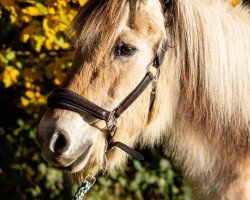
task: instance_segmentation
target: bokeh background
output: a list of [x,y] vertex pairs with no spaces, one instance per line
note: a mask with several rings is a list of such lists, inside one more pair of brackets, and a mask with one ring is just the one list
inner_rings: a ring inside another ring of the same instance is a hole
[[[85,4],[87,0],[0,0],[0,125],[0,199],[20,200],[27,199],[51,200],[62,199],[70,199],[77,188],[77,184],[71,176],[63,173],[50,166],[43,160],[40,152],[34,140],[38,123],[46,108],[46,100],[49,92],[61,84],[66,72],[70,68],[74,54],[65,35],[70,22],[76,14],[79,7]],[[145,150],[143,153],[147,159],[143,163],[130,159],[126,168],[121,171],[114,172],[111,176],[100,174],[96,184],[88,194],[88,199],[159,199],[182,200],[192,200],[191,193],[180,174],[172,165],[167,156],[163,156],[163,151],[159,148],[155,150]],[[240,0],[230,0],[235,6]]]

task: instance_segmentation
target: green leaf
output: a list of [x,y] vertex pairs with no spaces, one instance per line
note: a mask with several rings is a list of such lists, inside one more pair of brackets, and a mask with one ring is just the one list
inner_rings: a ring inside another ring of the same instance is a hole
[[56,44],[60,47],[63,47],[65,43],[65,41],[63,37],[62,36],[58,36],[58,34],[55,38],[55,40],[54,40]]
[[112,182],[106,178],[102,177],[101,176],[98,180],[98,181],[102,186],[107,187],[111,186],[112,184]]
[[43,15],[47,15],[48,14],[48,10],[47,7],[40,3],[36,3],[36,7],[40,10]]
[[4,65],[8,65],[9,61],[4,55],[0,53],[0,62],[4,64]]
[[121,177],[119,177],[118,180],[122,187],[126,187],[127,185],[127,180],[125,178]]
[[134,161],[133,163],[135,168],[137,171],[144,171],[144,169],[139,161],[135,160]]
[[164,159],[163,158],[160,162],[160,169],[163,171],[165,171],[171,167],[171,165],[169,161],[170,160]]
[[137,190],[139,186],[136,182],[137,181],[132,181],[132,182],[129,186],[130,191],[136,191]]

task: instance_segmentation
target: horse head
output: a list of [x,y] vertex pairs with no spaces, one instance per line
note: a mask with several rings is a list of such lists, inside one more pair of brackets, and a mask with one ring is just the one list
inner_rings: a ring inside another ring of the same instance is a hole
[[[98,171],[103,169],[112,171],[116,167],[121,166],[126,160],[126,154],[118,148],[108,149],[109,143],[121,142],[127,146],[134,147],[140,140],[150,124],[154,123],[158,115],[160,107],[159,94],[164,96],[164,92],[156,87],[156,79],[162,79],[159,68],[162,64],[166,45],[166,36],[165,21],[161,2],[153,0],[134,1],[136,0],[109,1],[104,0],[100,1],[89,1],[79,12],[73,21],[72,28],[74,36],[74,45],[76,50],[74,63],[62,86],[64,89],[64,104],[67,103],[67,94],[73,92],[70,101],[81,99],[75,105],[83,103],[86,108],[86,102],[90,102],[89,107],[93,112],[100,111],[111,111],[105,119],[90,112],[78,112],[74,109],[62,109],[62,103],[58,106],[53,105],[57,102],[58,93],[54,95],[51,105],[39,125],[37,137],[37,141],[43,152],[45,159],[61,169],[71,172],[77,172],[81,171],[86,175],[95,175]],[[117,126],[117,130],[113,130],[111,138],[107,140],[107,131],[110,121]],[[113,112],[122,102],[125,109],[119,115]],[[131,94],[135,95],[130,103]],[[155,95],[152,103],[152,94]],[[139,90],[142,85],[143,91]]]

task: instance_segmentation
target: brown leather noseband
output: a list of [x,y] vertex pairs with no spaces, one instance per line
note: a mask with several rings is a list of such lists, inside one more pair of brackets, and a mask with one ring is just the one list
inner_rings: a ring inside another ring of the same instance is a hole
[[135,100],[139,97],[152,81],[152,89],[150,99],[150,111],[155,101],[157,83],[160,72],[160,67],[162,64],[167,48],[167,42],[165,41],[162,45],[160,53],[156,55],[153,62],[148,66],[153,66],[157,72],[155,75],[149,70],[148,71],[141,82],[113,111],[108,111],[102,108],[83,97],[76,93],[65,88],[55,89],[50,95],[47,102],[47,106],[50,108],[56,108],[68,110],[84,115],[86,114],[94,117],[98,119],[106,122],[107,128],[107,135],[106,139],[108,144],[108,149],[107,151],[111,150],[115,147],[117,147],[139,160],[143,160],[144,159],[143,155],[131,148],[124,144],[120,142],[114,142],[113,139],[117,129],[117,120],[129,106],[131,106]]

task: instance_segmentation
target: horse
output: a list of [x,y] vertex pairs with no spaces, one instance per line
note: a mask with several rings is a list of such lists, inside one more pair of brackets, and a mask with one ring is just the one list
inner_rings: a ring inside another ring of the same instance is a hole
[[248,8],[242,4],[235,6],[224,0],[174,0],[170,1],[150,0],[91,0],[81,8],[71,24],[70,35],[73,39],[72,43],[75,49],[75,58],[71,69],[65,79],[61,89],[52,93],[47,110],[38,127],[37,140],[45,159],[60,169],[75,174],[80,179],[95,175],[101,171],[109,172],[126,165],[127,153],[142,158],[132,147],[136,146],[152,148],[156,145],[162,145],[171,155],[172,160],[181,171],[192,190],[195,199],[241,200],[250,199],[250,151],[249,147],[250,119],[250,13]]

